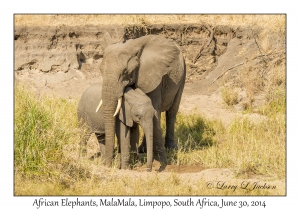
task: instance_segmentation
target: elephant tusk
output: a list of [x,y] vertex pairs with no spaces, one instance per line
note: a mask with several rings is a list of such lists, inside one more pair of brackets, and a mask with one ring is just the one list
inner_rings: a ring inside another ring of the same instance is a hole
[[101,100],[97,108],[96,107],[96,112],[98,112],[98,111],[101,107],[103,102],[102,99]]
[[116,110],[113,116],[114,117],[119,113],[122,103],[122,98],[121,96],[118,100],[118,102]]

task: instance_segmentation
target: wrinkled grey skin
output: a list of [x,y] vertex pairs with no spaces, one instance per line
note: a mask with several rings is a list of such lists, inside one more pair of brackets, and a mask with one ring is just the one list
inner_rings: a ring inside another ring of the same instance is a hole
[[[150,149],[147,153],[147,170],[151,172],[153,159],[153,119],[155,112],[149,97],[139,89],[133,89],[128,86],[125,90],[121,108],[116,121],[116,133],[120,148],[121,154],[121,169],[128,169],[129,167],[130,151],[137,151],[136,145],[138,144],[139,138],[139,131],[137,123],[140,124],[145,134],[147,145]],[[105,129],[103,111],[103,107],[100,108],[96,114],[96,109],[102,97],[102,83],[96,83],[85,90],[80,100],[77,111],[78,119],[82,124],[86,123],[88,130],[81,143],[85,146],[89,138],[92,133],[95,133],[100,145],[101,155],[105,154]]]
[[[185,64],[181,51],[178,46],[168,39],[155,35],[148,35],[133,40],[129,40],[124,43],[113,44],[106,47],[100,68],[103,79],[103,89],[102,91],[106,141],[105,153],[106,165],[111,167],[113,154],[113,146],[115,130],[115,120],[113,116],[117,106],[117,99],[123,96],[125,87],[130,86],[141,89],[151,99],[153,107],[157,112],[157,116],[154,117],[153,140],[154,159],[160,161],[161,165],[159,171],[163,170],[167,164],[167,160],[165,147],[170,148],[177,148],[174,139],[174,126],[185,82],[185,77],[186,73]],[[162,138],[162,133],[160,125],[160,115],[165,111],[166,113],[166,137],[164,141]],[[146,146],[144,141],[139,149],[141,151]]]

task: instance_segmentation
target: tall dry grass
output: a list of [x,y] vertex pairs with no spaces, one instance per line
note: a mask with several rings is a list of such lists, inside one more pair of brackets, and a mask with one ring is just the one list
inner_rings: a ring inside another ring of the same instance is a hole
[[285,31],[286,23],[286,15],[282,14],[274,15],[258,15],[254,14],[250,15],[243,14],[237,15],[200,15],[181,14],[175,15],[161,15],[139,14],[135,15],[131,14],[122,14],[106,15],[102,14],[78,15],[27,15],[24,14],[20,15],[15,15],[15,25],[18,26],[57,26],[64,25],[68,26],[87,25],[109,25],[116,24],[120,25],[135,24],[157,24],[180,23],[198,23],[205,22],[214,26],[217,25],[245,26],[254,28],[258,27],[273,31]]

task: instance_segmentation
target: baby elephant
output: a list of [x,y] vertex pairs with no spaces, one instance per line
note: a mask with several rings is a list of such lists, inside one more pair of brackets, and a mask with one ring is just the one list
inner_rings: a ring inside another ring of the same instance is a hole
[[[139,138],[139,129],[137,123],[141,126],[145,134],[147,146],[147,170],[152,171],[153,153],[153,118],[156,113],[152,105],[151,99],[142,91],[139,89],[133,89],[128,86],[125,90],[121,108],[119,113],[116,117],[116,132],[121,154],[121,169],[129,169],[130,151],[137,151],[136,145],[138,144]],[[102,83],[96,83],[85,90],[79,102],[77,111],[78,119],[82,125],[87,125],[87,132],[82,141],[82,145],[86,145],[89,138],[92,133],[94,132],[100,144],[101,155],[104,156],[105,148],[105,129],[103,115],[103,109],[101,108],[96,112],[98,105],[102,98]]]

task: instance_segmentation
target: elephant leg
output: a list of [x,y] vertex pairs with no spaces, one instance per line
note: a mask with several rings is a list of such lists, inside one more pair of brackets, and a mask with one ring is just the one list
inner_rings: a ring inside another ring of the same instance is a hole
[[165,145],[164,145],[166,149],[177,149],[177,146],[174,140],[174,129],[176,118],[176,113],[169,111],[167,111],[166,114],[166,130]]
[[130,150],[131,150],[130,152],[132,155],[131,154],[132,162],[135,163],[137,159],[137,145],[139,141],[139,126],[135,123],[134,122],[133,127],[130,128],[130,148],[131,146]]
[[100,146],[100,153],[102,157],[105,157],[105,134],[96,134],[97,139]]
[[129,168],[130,152],[130,138],[131,134],[130,133],[130,129],[119,120],[116,120],[116,133],[119,144],[121,155],[121,169],[127,169]]
[[184,82],[182,82],[176,95],[174,101],[172,105],[168,111],[166,111],[166,128],[165,147],[168,149],[178,149],[177,146],[177,145],[174,140],[174,128],[176,120],[176,116],[178,112],[182,94],[184,86]]
[[167,160],[166,151],[164,146],[164,142],[162,136],[162,131],[160,123],[161,115],[161,97],[162,97],[161,93],[162,85],[160,84],[155,90],[147,94],[150,99],[151,99],[153,107],[156,111],[156,115],[153,118],[153,156],[155,160],[159,161],[161,165],[158,171],[162,171],[167,165]]
[[166,152],[164,145],[164,143],[162,137],[162,131],[160,125],[160,112],[158,112],[158,116],[155,116],[153,122],[153,156],[155,160],[159,161],[161,165],[158,171],[160,171],[164,170],[167,165],[167,161]]

